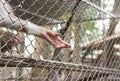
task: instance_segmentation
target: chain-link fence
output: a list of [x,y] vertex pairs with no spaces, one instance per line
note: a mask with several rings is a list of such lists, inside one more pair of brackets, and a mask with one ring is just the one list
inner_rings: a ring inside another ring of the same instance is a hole
[[[0,51],[0,81],[119,81],[120,79],[120,39],[120,30],[119,25],[120,27],[119,21],[120,15],[119,17],[120,11],[120,0],[5,0],[0,0],[0,45],[1,50]],[[39,32],[42,32],[36,30],[42,26],[47,29],[57,32],[61,34],[61,38],[71,44],[71,48],[67,48],[59,49],[53,47],[49,42],[44,40],[45,39],[40,38]]]

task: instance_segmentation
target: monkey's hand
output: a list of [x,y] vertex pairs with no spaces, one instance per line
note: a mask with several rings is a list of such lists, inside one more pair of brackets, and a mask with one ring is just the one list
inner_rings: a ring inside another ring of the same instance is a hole
[[72,46],[70,44],[61,39],[60,34],[54,32],[50,30],[46,30],[48,31],[41,31],[41,37],[45,39],[46,40],[56,48],[70,48]]

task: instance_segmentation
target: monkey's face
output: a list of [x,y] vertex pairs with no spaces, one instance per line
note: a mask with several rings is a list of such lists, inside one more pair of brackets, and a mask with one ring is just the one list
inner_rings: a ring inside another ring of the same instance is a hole
[[15,35],[14,37],[13,35],[13,39],[12,37],[11,42],[15,43],[16,44],[24,44],[24,42],[23,37],[22,39],[19,35]]
[[13,47],[18,44],[24,44],[24,40],[18,35],[16,35],[12,33],[8,32],[4,32],[4,34],[3,32],[0,39],[1,47],[1,51],[3,52],[10,51],[12,48]]

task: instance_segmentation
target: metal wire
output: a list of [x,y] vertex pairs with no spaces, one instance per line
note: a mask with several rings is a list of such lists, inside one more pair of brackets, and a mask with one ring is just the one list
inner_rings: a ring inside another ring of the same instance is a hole
[[[119,10],[120,10],[119,0],[0,0],[0,28],[1,26],[0,33],[0,81],[58,81],[120,81],[120,35],[119,22],[120,14]],[[52,30],[61,34],[64,38],[64,40],[70,43],[72,47],[70,48],[66,48],[56,51],[54,47],[44,40],[37,35],[30,35],[24,27],[28,24],[26,23],[32,23],[37,26],[42,26]],[[25,42],[22,44],[13,39],[17,36]],[[18,27],[15,30],[14,27]]]

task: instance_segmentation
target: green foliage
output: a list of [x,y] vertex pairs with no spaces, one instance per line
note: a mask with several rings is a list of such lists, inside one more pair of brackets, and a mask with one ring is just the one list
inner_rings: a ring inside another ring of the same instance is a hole
[[94,29],[96,29],[95,24],[95,22],[86,22],[83,27],[82,30],[84,32],[86,32],[86,30],[90,30],[88,31],[93,32]]
[[99,12],[94,8],[89,6],[85,11],[83,15],[83,19],[88,20],[89,19],[96,18],[97,17]]

